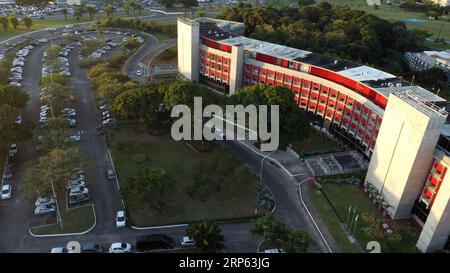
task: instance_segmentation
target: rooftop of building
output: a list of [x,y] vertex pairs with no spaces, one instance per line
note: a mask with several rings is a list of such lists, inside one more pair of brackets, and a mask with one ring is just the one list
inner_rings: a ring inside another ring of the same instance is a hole
[[[245,25],[241,23],[201,17],[194,20],[200,24],[200,36],[227,44],[234,45],[243,45],[245,50],[259,53],[279,58],[308,64],[327,69],[336,72],[341,75],[362,83],[374,89],[386,97],[395,90],[400,92],[411,91],[417,96],[419,96],[424,100],[434,102],[445,102],[445,100],[431,92],[419,86],[414,85],[392,74],[367,66],[354,63],[346,60],[342,60],[337,58],[290,47],[254,39],[243,36]],[[450,55],[450,50],[438,53],[442,56]],[[428,54],[437,54],[429,52],[424,51]]]

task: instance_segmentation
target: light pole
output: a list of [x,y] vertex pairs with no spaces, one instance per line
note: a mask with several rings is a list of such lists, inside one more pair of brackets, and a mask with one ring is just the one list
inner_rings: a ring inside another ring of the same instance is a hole
[[59,217],[59,221],[62,231],[63,229],[63,222],[62,218],[60,214],[59,206],[58,205],[58,201],[54,187],[53,182],[52,180],[50,181],[53,193],[54,198],[55,196],[56,203],[57,217],[57,221],[58,223],[58,219]]
[[352,206],[350,205],[349,207],[347,220],[346,223],[348,227],[349,225],[350,216],[351,212]]

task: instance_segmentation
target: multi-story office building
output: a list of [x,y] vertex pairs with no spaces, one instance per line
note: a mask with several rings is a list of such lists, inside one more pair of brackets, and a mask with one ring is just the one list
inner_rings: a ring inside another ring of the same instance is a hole
[[296,104],[336,136],[351,143],[362,153],[371,160],[366,181],[377,187],[389,205],[389,215],[393,218],[414,217],[424,228],[417,245],[423,251],[433,251],[444,248],[450,233],[450,190],[443,193],[440,189],[450,187],[450,182],[446,180],[445,171],[448,167],[450,151],[450,129],[447,133],[447,122],[446,101],[433,93],[393,75],[370,67],[303,50],[288,47],[244,37],[244,24],[205,18],[194,19],[178,18],[178,65],[180,73],[190,80],[199,82],[222,94],[229,96],[237,92],[240,87],[256,84],[283,85],[294,92]]
[[435,67],[439,68],[446,72],[450,75],[450,50],[445,51],[435,51],[413,52],[405,52],[405,59],[407,64],[411,70],[416,72],[421,71]]

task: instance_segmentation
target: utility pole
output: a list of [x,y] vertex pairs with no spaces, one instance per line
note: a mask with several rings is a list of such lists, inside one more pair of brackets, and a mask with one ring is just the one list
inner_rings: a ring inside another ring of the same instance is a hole
[[52,179],[50,182],[52,187],[53,195],[55,198],[56,202],[57,218],[57,223],[59,218],[59,222],[62,230],[63,230],[63,222],[62,218],[60,214],[60,210],[58,204],[58,198],[57,198],[53,183]]

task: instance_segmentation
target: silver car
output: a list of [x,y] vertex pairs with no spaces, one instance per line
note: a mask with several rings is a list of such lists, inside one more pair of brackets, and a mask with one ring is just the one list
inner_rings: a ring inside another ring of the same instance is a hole
[[37,207],[36,207],[35,211],[35,215],[43,215],[56,212],[56,206],[54,205],[50,205],[46,204],[48,205],[41,205]]

